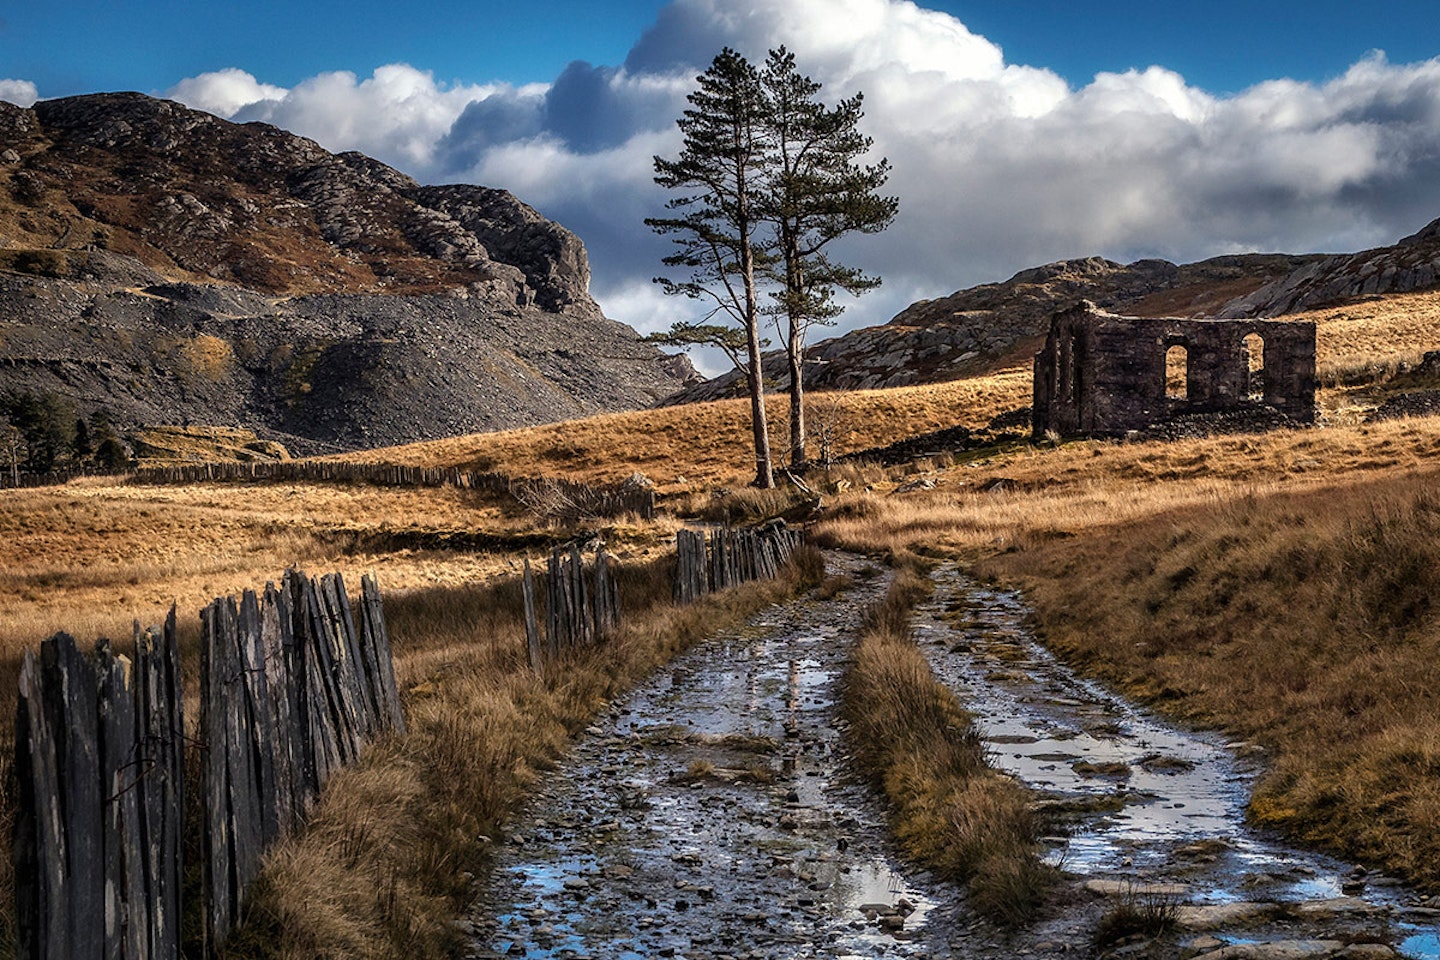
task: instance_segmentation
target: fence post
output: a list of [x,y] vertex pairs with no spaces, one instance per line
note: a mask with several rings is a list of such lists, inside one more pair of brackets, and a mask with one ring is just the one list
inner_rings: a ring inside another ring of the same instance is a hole
[[535,586],[533,573],[528,557],[524,562],[522,585],[528,660],[530,668],[538,673],[542,670],[541,655],[541,641],[535,605]]
[[393,653],[384,618],[382,600],[377,582],[373,574],[364,574],[362,578],[362,606],[361,630],[362,646],[368,650],[367,661],[373,663],[372,683],[383,726],[401,734],[405,734],[406,726],[400,702],[393,660]]
[[553,550],[547,561],[546,594],[547,599],[546,610],[547,631],[546,636],[548,653],[553,660],[557,656],[562,644],[562,632],[564,620],[561,608],[561,600],[563,593],[561,584],[560,554],[558,548]]
[[173,604],[162,629],[141,631],[136,623],[134,677],[136,738],[140,749],[141,777],[138,785],[146,840],[144,868],[145,892],[149,903],[146,949],[135,955],[153,958],[178,958],[184,842],[184,800],[183,715],[178,642],[176,636],[176,611]]
[[570,555],[572,591],[576,601],[572,613],[577,643],[582,646],[592,646],[595,640],[595,625],[593,609],[594,605],[589,586],[585,576],[583,556],[578,543],[572,543]]

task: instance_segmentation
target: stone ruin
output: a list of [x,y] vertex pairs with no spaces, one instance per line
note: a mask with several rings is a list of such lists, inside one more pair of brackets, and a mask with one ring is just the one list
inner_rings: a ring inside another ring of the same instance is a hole
[[1316,331],[1313,322],[1250,319],[1236,320],[1125,317],[1107,313],[1084,301],[1053,316],[1045,346],[1035,357],[1032,426],[1036,438],[1051,431],[1063,435],[1117,435],[1153,428],[1181,415],[1273,411],[1296,423],[1313,423],[1315,416],[1316,364]]

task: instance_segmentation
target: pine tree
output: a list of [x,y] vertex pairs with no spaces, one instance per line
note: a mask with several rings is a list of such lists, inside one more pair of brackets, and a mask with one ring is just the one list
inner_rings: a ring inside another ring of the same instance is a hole
[[761,359],[759,276],[770,264],[771,252],[758,234],[761,224],[757,208],[772,147],[767,138],[766,106],[757,69],[736,51],[726,47],[697,79],[698,88],[687,97],[691,105],[677,122],[683,136],[683,146],[676,160],[654,157],[655,182],[680,194],[666,202],[672,216],[646,219],[647,225],[674,240],[677,250],[664,261],[667,266],[687,268],[689,280],[657,279],[666,292],[704,301],[711,305],[706,321],[724,313],[738,326],[745,336],[744,373],[748,379],[756,462],[755,486],[766,489],[774,486]]
[[[655,158],[656,183],[682,193],[667,202],[672,217],[646,219],[647,225],[674,239],[678,249],[664,263],[689,269],[688,280],[657,279],[667,292],[709,302],[711,309],[701,322],[679,322],[651,340],[678,346],[705,345],[722,348],[748,381],[755,437],[757,487],[773,486],[761,359],[760,314],[774,313],[785,345],[789,370],[791,466],[806,466],[803,353],[810,327],[833,322],[843,309],[834,301],[837,289],[856,296],[879,286],[880,280],[830,258],[826,247],[847,233],[879,233],[896,217],[898,199],[877,194],[890,175],[888,161],[862,164],[874,141],[859,132],[863,98],[859,93],[829,108],[817,98],[822,86],[798,72],[794,56],[783,47],[770,51],[763,73],[727,47],[701,77],[678,124],[685,138],[678,159]],[[773,306],[762,309],[757,302],[761,283],[772,287]],[[723,313],[739,330],[708,322]]]
[[773,295],[789,369],[790,466],[803,469],[807,461],[804,401],[804,352],[807,335],[812,325],[833,323],[843,309],[833,300],[837,288],[855,296],[878,287],[881,280],[830,259],[825,250],[835,240],[849,233],[874,234],[887,228],[897,215],[898,199],[877,194],[888,180],[889,164],[885,158],[866,166],[860,160],[872,147],[873,139],[858,132],[864,94],[857,94],[829,108],[817,99],[822,85],[799,73],[794,56],[783,47],[770,51],[761,78],[772,152],[761,214],[774,228],[776,254],[773,269],[780,289]]

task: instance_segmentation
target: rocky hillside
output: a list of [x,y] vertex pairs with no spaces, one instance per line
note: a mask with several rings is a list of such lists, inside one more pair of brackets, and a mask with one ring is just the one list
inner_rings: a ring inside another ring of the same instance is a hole
[[186,422],[246,426],[305,450],[353,448],[537,423],[606,410],[647,405],[679,388],[690,371],[603,315],[588,293],[589,265],[580,239],[503,191],[470,185],[425,186],[360,153],[330,154],[313,142],[264,124],[239,125],[141,94],[105,94],[38,102],[31,110],[0,102],[0,389],[52,390],[77,400],[82,413],[104,407],[119,426]]
[[[1367,296],[1421,290],[1440,285],[1440,219],[1392,246],[1350,255],[1241,255],[1220,257],[1188,265],[1148,259],[1125,265],[1099,258],[1062,261],[1022,271],[1006,281],[969,288],[940,299],[915,302],[885,325],[856,330],[808,348],[807,385],[820,389],[860,389],[942,381],[979,373],[1016,360],[1027,360],[1039,347],[1053,313],[1086,298],[1109,312],[1146,317],[1276,317]],[[732,395],[742,388],[734,372],[690,387],[666,400],[672,404]],[[767,382],[779,390],[789,385],[783,354],[768,354],[765,365]]]
[[1436,219],[1415,234],[1401,240],[1395,245],[1350,255],[1326,257],[1309,264],[1247,296],[1238,298],[1223,309],[1220,315],[1226,317],[1274,317],[1321,307],[1365,296],[1421,290],[1440,285],[1440,219]]
[[[807,352],[807,385],[821,389],[863,389],[942,381],[983,372],[1003,363],[1032,355],[1047,329],[1051,314],[1086,298],[1108,310],[1140,316],[1212,315],[1235,297],[1252,292],[1321,258],[1277,255],[1226,256],[1181,267],[1163,260],[1144,260],[1125,265],[1099,258],[1062,261],[1022,271],[1004,282],[971,287],[940,299],[918,301],[884,325],[857,330],[813,345]],[[684,402],[730,395],[740,389],[739,377],[732,373],[683,390],[666,402]],[[766,357],[767,382],[783,387],[789,384],[782,354]]]

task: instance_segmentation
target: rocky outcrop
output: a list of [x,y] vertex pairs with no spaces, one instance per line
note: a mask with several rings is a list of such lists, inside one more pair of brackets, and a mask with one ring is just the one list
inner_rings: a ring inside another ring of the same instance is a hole
[[684,384],[688,370],[606,317],[588,293],[589,265],[581,240],[504,191],[475,185],[426,186],[360,153],[331,154],[312,141],[263,124],[237,125],[168,101],[126,92],[43,101],[28,110],[0,102],[0,388],[51,390],[76,398],[83,412],[104,406],[119,426],[186,422],[249,427],[302,451],[370,446],[522,425],[649,404]]
[[[981,373],[1013,360],[1027,359],[1040,346],[1053,314],[1083,299],[1131,316],[1197,316],[1212,313],[1240,292],[1250,292],[1316,258],[1275,255],[1226,256],[1180,267],[1164,260],[1144,260],[1126,265],[1096,257],[1063,261],[1021,271],[1006,281],[964,289],[947,297],[914,303],[885,325],[860,329],[807,348],[806,386],[818,389],[865,389],[944,381]],[[733,372],[686,389],[666,400],[671,403],[698,401],[733,395],[743,389],[739,376]],[[781,390],[789,385],[783,354],[773,353],[764,360],[767,386]]]
[[269,294],[348,293],[432,293],[443,287],[480,283],[519,303],[555,310],[571,304],[595,310],[587,292],[590,268],[580,240],[504,191],[474,185],[422,186],[398,171],[356,152],[332,155],[312,141],[261,123],[234,124],[168,101],[125,92],[40,101],[30,111],[0,103],[0,139],[21,158],[8,172],[9,191],[0,190],[0,224],[12,246],[78,248],[98,246],[122,252],[175,279],[206,279],[237,283]]
[[1273,317],[1317,308],[1366,296],[1424,290],[1440,285],[1440,218],[1415,234],[1401,240],[1393,246],[1319,259],[1247,296],[1238,297],[1221,311],[1223,317]]

